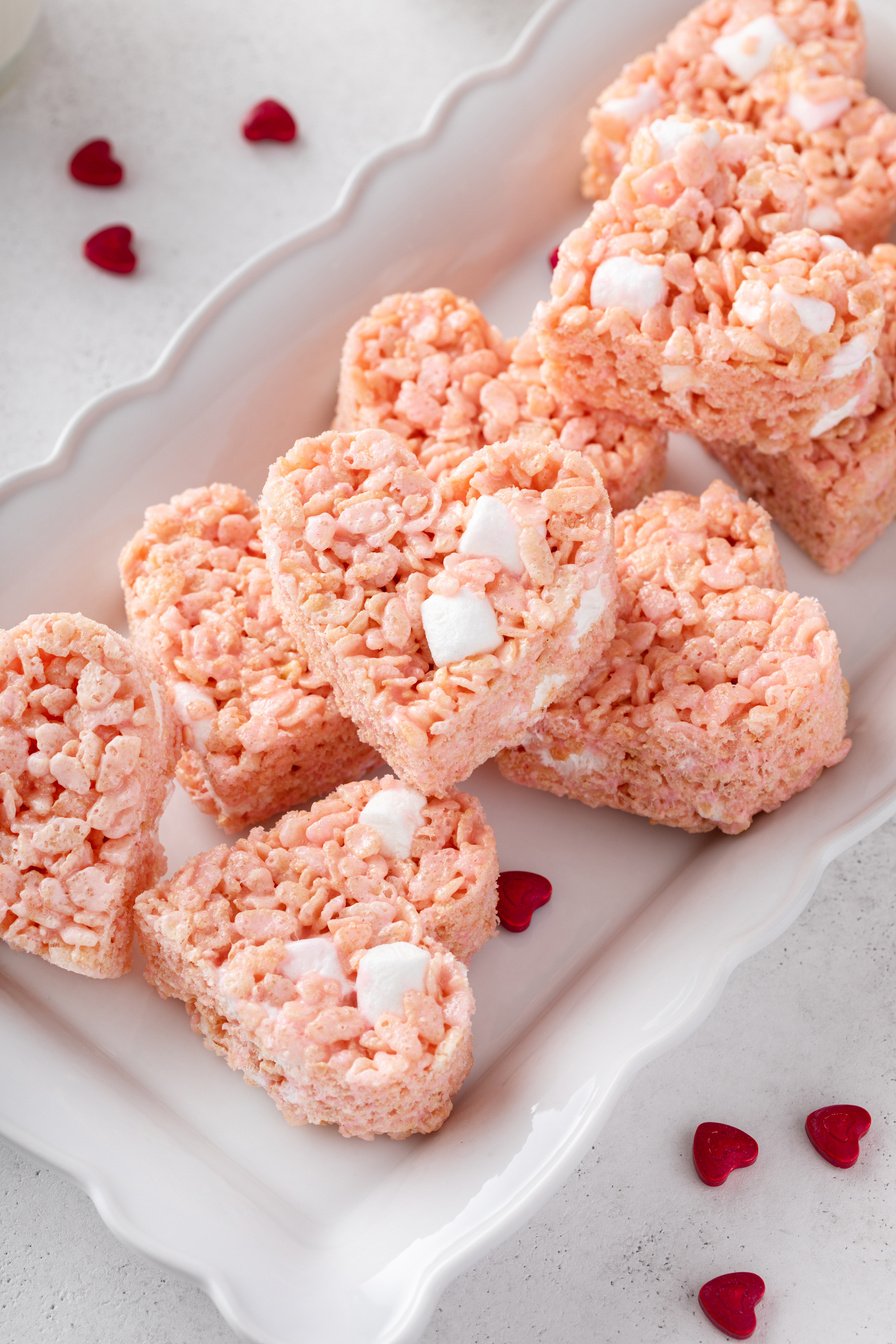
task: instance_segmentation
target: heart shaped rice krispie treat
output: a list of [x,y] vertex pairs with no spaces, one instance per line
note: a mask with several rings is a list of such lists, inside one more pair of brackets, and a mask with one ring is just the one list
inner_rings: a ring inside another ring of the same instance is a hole
[[852,415],[821,435],[795,443],[781,453],[767,454],[750,445],[709,444],[710,451],[723,463],[743,492],[758,500],[816,562],[828,572],[839,572],[854,561],[896,517],[896,405],[893,388],[896,381],[896,248],[886,243],[873,249],[868,259],[883,290],[886,316],[884,332],[876,351],[877,367],[873,405],[867,415]]
[[363,776],[376,762],[375,752],[361,742],[351,722],[338,714],[330,687],[310,670],[285,630],[272,599],[271,583],[258,532],[256,504],[238,487],[216,484],[177,495],[170,503],[149,508],[143,526],[120,556],[120,571],[132,637],[165,688],[174,707],[182,741],[177,777],[195,803],[228,830],[238,830],[329,792],[340,783]]
[[[831,187],[864,174],[877,185],[877,171],[858,166],[859,157],[870,159],[889,136],[872,129],[872,140],[864,139],[884,108],[880,104],[838,124],[848,109],[861,104],[865,43],[859,9],[850,0],[711,0],[689,12],[657,47],[626,65],[618,78],[601,93],[589,114],[589,128],[582,145],[585,159],[582,192],[591,199],[605,197],[628,158],[634,134],[648,122],[675,114],[725,119],[807,152],[806,175],[813,180],[811,205],[831,207]],[[839,232],[829,219],[816,225],[820,231]],[[850,81],[848,87],[818,82],[828,79]],[[816,134],[835,128],[834,136]]]
[[0,631],[0,936],[13,947],[41,956],[56,965],[93,977],[118,977],[130,968],[133,898],[164,873],[164,856],[157,839],[158,822],[171,787],[175,756],[173,724],[162,696],[123,637],[83,616],[59,613],[32,616],[12,630]]
[[598,473],[583,455],[565,451],[548,430],[531,428],[511,440],[482,449],[433,481],[406,442],[380,429],[302,439],[272,467],[261,499],[262,535],[271,571],[274,596],[285,625],[315,671],[333,685],[337,703],[402,779],[429,794],[441,794],[506,745],[519,741],[547,704],[598,658],[612,634],[617,597],[610,506]]
[[783,590],[784,579],[767,515],[757,504],[741,501],[732,489],[717,481],[699,497],[663,492],[616,518],[616,535],[621,592],[618,628],[610,649],[576,693],[556,702],[519,748],[501,754],[498,765],[509,779],[597,806],[610,806],[696,833],[715,827],[732,834],[745,830],[757,813],[775,809],[846,755],[847,689],[840,670],[838,643],[818,602]]
[[702,438],[774,448],[818,435],[873,402],[872,354],[880,338],[884,317],[881,291],[865,258],[805,228],[806,196],[793,151],[726,123],[670,118],[641,130],[634,139],[631,159],[614,184],[609,198],[596,204],[588,221],[562,243],[549,302],[539,305],[535,318],[549,384],[558,396],[618,407]]
[[663,483],[667,435],[655,425],[641,425],[614,411],[594,411],[574,402],[561,403],[545,385],[535,334],[531,329],[516,342],[505,340],[473,303],[443,288],[387,296],[350,329],[343,348],[335,429],[346,431],[361,428],[381,428],[405,438],[432,477],[461,463],[467,455],[490,443],[503,440],[526,423],[551,429],[564,447],[584,453],[600,472],[614,511],[631,506]]
[[472,1063],[471,1024],[474,1002],[462,961],[496,930],[497,863],[494,838],[475,799],[458,793],[432,801],[389,778],[345,785],[304,813],[288,813],[271,829],[197,856],[169,881],[139,898],[136,914],[148,979],[163,996],[184,999],[195,1030],[250,1082],[266,1089],[290,1123],[336,1124],[344,1136],[400,1138],[440,1128]]

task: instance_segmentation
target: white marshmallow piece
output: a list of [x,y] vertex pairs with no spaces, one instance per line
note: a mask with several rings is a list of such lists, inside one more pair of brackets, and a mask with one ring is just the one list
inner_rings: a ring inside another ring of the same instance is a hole
[[817,438],[834,428],[844,420],[854,414],[860,402],[861,394],[857,394],[844,404],[820,417],[810,429],[810,438]]
[[494,610],[487,596],[462,589],[456,594],[449,596],[435,594],[425,599],[421,605],[421,618],[431,657],[436,666],[441,667],[479,654],[493,652],[502,642]]
[[403,786],[395,788],[382,789],[375,793],[359,814],[359,821],[373,828],[379,835],[381,852],[388,857],[405,860],[410,856],[414,835],[423,823],[423,810],[427,800],[423,794]]
[[604,584],[601,580],[597,585],[585,589],[575,612],[573,624],[574,637],[576,641],[580,641],[589,630],[600,620],[608,605],[608,598]]
[[791,43],[772,15],[763,15],[755,19],[737,32],[720,36],[712,45],[712,49],[719,57],[730,73],[743,82],[748,83],[768,67],[776,50]]
[[338,982],[344,999],[351,993],[354,987],[344,972],[333,939],[326,936],[314,936],[286,943],[280,969],[282,973],[297,982],[310,972],[315,972],[323,977]]
[[622,308],[638,320],[655,306],[665,300],[667,288],[660,265],[640,261],[630,255],[610,258],[599,265],[595,271],[590,288],[590,301],[592,308]]
[[422,990],[431,958],[427,950],[408,943],[387,943],[372,948],[363,954],[358,963],[356,976],[357,1006],[362,1015],[374,1026],[384,1014],[402,1016],[404,1009],[404,995],[409,990]]
[[699,135],[708,148],[713,149],[720,143],[720,136],[711,126],[700,132],[695,131],[693,120],[672,116],[650,123],[650,132],[659,147],[662,159],[667,160],[672,158],[680,144],[692,136]]
[[174,708],[178,719],[187,731],[188,745],[203,754],[217,711],[217,704],[213,696],[207,691],[188,682],[179,682],[174,686],[173,698]]
[[546,707],[548,703],[554,699],[558,690],[568,680],[564,676],[554,673],[544,675],[536,686],[534,692],[532,706],[534,710],[540,710]]
[[659,89],[654,80],[647,80],[636,93],[626,98],[609,99],[601,105],[601,110],[624,121],[631,126],[652,111],[659,107],[661,100]]
[[822,367],[822,377],[827,381],[857,372],[873,353],[871,341],[867,334],[860,333],[840,347],[833,355],[826,359]]
[[789,96],[786,106],[786,114],[794,118],[805,132],[813,133],[836,124],[845,111],[850,107],[851,99],[847,96],[814,102],[798,91],[794,91]]
[[520,529],[507,505],[500,500],[490,496],[481,496],[476,501],[458,547],[460,553],[497,559],[504,569],[517,577],[523,574],[524,566],[519,547]]
[[773,300],[782,300],[790,303],[797,313],[802,326],[813,335],[827,333],[833,325],[836,315],[835,307],[826,301],[805,295],[798,295],[790,292],[779,282],[773,286],[771,293]]
[[810,208],[807,219],[809,227],[823,234],[829,234],[841,226],[842,221],[838,211],[831,205],[823,204]]

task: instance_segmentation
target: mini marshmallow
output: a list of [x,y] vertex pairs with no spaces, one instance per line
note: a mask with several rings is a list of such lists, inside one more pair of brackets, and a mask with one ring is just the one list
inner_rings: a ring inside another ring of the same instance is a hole
[[817,438],[834,428],[844,420],[853,415],[857,408],[861,399],[861,394],[857,394],[840,407],[835,409],[820,417],[815,423],[810,431],[810,438]]
[[533,708],[537,710],[545,708],[550,701],[554,698],[557,692],[567,679],[560,674],[547,674],[537,683],[533,697]]
[[608,600],[603,582],[599,582],[595,586],[585,589],[575,612],[573,624],[574,638],[580,640],[598,622],[606,609]]
[[830,234],[822,234],[820,237],[820,242],[824,251],[829,252],[847,249],[849,245],[844,239],[836,235]]
[[809,296],[791,293],[781,284],[777,282],[771,290],[772,300],[783,300],[789,302],[795,310],[803,327],[813,335],[827,333],[833,325],[836,315],[835,307],[826,301]]
[[353,985],[344,972],[333,939],[327,936],[314,936],[286,943],[279,968],[284,975],[297,982],[310,972],[315,972],[324,978],[334,980],[339,984],[344,999],[353,991]]
[[508,572],[516,576],[523,575],[524,567],[519,547],[520,529],[507,505],[500,500],[491,496],[482,496],[475,501],[470,519],[459,542],[458,549],[460,553],[497,559]]
[[424,795],[413,789],[402,786],[395,788],[381,790],[373,795],[359,814],[359,821],[375,829],[380,837],[380,848],[384,855],[398,859],[406,859],[410,857],[414,835],[423,823],[423,809],[427,801]]
[[178,719],[188,732],[189,744],[200,752],[204,751],[218,708],[216,701],[207,691],[188,682],[177,682],[173,692],[173,705]]
[[654,80],[648,80],[636,93],[626,98],[609,99],[601,105],[601,110],[621,119],[630,125],[634,125],[642,117],[660,106],[661,98],[658,86]]
[[776,50],[791,43],[772,15],[764,15],[757,18],[735,33],[723,35],[713,42],[712,49],[719,57],[730,73],[744,83],[748,83],[768,67]]
[[431,956],[425,949],[409,943],[385,943],[372,948],[363,954],[359,960],[356,973],[357,1006],[362,1015],[374,1026],[384,1014],[402,1016],[404,1009],[404,995],[409,990],[423,990]]
[[861,332],[839,348],[833,355],[826,359],[822,367],[822,377],[828,380],[854,373],[869,359],[873,351],[867,334]]
[[433,661],[438,668],[479,654],[493,652],[502,642],[494,610],[487,596],[462,589],[457,594],[449,596],[434,594],[425,599],[421,605],[421,615],[424,631]]
[[700,132],[695,131],[693,120],[672,116],[651,122],[650,132],[659,147],[663,161],[671,159],[681,143],[693,136],[699,136],[708,148],[713,149],[719,144],[720,136],[711,126]]
[[668,289],[660,265],[641,262],[632,256],[621,256],[608,259],[596,267],[591,284],[590,301],[593,308],[622,308],[639,320],[656,305],[664,301]]
[[851,104],[851,99],[847,96],[813,102],[797,90],[790,94],[786,106],[786,113],[797,121],[804,131],[812,133],[836,124]]
[[808,213],[808,226],[820,233],[830,234],[834,230],[842,226],[842,220],[840,214],[833,206],[826,204],[821,204],[810,209]]

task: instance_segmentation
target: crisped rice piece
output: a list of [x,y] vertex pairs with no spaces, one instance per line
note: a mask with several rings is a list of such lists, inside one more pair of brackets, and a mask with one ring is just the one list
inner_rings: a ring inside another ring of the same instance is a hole
[[177,776],[194,802],[227,830],[240,830],[331,791],[336,785],[362,776],[376,763],[375,753],[360,741],[351,722],[338,714],[330,687],[311,672],[284,628],[271,597],[271,583],[258,532],[256,503],[238,487],[218,484],[185,492],[147,511],[143,526],[120,555],[120,571],[132,637],[162,682],[172,703],[182,739]]
[[757,504],[741,502],[730,488],[716,481],[700,498],[664,492],[616,518],[616,534],[621,593],[617,633],[609,651],[575,693],[556,702],[521,746],[498,757],[501,770],[511,780],[597,806],[610,806],[693,832],[717,828],[732,835],[746,829],[758,812],[773,810],[846,755],[847,688],[840,669],[837,640],[816,600],[782,590],[783,578],[767,515]]
[[505,746],[518,741],[557,695],[600,655],[615,627],[616,579],[611,517],[606,492],[595,467],[582,454],[565,451],[548,430],[529,426],[505,443],[489,445],[432,480],[405,441],[381,429],[329,434],[301,441],[272,467],[260,501],[263,540],[271,570],[274,596],[285,625],[317,674],[332,683],[338,704],[405,782],[437,796]]
[[[865,41],[859,10],[851,0],[711,0],[688,13],[656,48],[632,60],[598,98],[589,115],[589,128],[583,143],[585,165],[582,181],[583,193],[591,199],[605,197],[625,163],[636,131],[652,120],[677,113],[706,118],[723,118],[795,148],[807,157],[803,167],[810,184],[810,205],[828,210],[828,222],[817,224],[821,231],[839,232],[830,219],[833,197],[853,193],[861,184],[889,195],[890,189],[869,166],[862,167],[857,160],[881,154],[887,169],[889,131],[874,124],[885,109],[880,103],[853,114],[865,96],[858,78],[863,73]],[[875,214],[867,192],[864,201],[857,195],[839,223],[853,229],[863,213],[869,227]],[[833,80],[850,81],[850,89],[834,84]],[[840,101],[847,94],[852,113]]]
[[390,779],[347,784],[303,813],[289,813],[268,830],[256,829],[246,838],[199,855],[167,882],[139,898],[136,914],[148,979],[163,996],[184,999],[195,1030],[249,1082],[264,1088],[290,1123],[336,1124],[343,1136],[400,1138],[440,1128],[472,1063],[471,1025],[474,1003],[461,957],[473,953],[495,931],[497,866],[494,838],[475,799],[458,793],[430,801]]
[[58,966],[95,978],[119,977],[130,968],[133,899],[164,872],[164,855],[157,839],[158,822],[171,787],[174,764],[174,730],[164,699],[125,638],[79,614],[33,615],[12,630],[0,631],[0,936],[13,947],[37,955]]
[[796,443],[782,453],[766,454],[749,445],[710,444],[710,450],[726,467],[742,491],[758,500],[816,563],[829,572],[840,572],[855,560],[896,517],[896,403],[893,396],[896,377],[896,248],[889,244],[877,246],[868,257],[885,293],[886,325],[876,353],[878,364],[874,406],[868,414],[851,416],[823,435]]
[[884,321],[881,290],[865,257],[806,228],[806,195],[794,152],[723,121],[705,122],[676,117],[653,123],[635,136],[631,158],[605,201],[597,202],[589,219],[562,243],[549,302],[539,305],[535,319],[549,386],[560,396],[613,407],[710,440],[756,444],[769,451],[825,432],[841,420],[868,409],[873,402],[873,355]]
[[505,340],[473,303],[445,289],[435,289],[387,296],[350,329],[343,348],[335,429],[346,431],[359,428],[381,428],[405,438],[433,478],[489,443],[503,440],[527,423],[551,428],[564,447],[583,452],[600,472],[614,511],[630,506],[661,486],[665,469],[666,433],[654,425],[637,424],[616,411],[592,411],[573,402],[561,403],[545,386],[535,334],[530,330],[516,342]]

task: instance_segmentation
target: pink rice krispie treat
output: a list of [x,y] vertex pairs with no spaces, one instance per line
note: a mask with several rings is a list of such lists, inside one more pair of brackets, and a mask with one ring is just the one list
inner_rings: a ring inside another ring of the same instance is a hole
[[[606,196],[628,157],[633,136],[648,121],[678,113],[699,117],[727,119],[746,128],[761,129],[771,138],[810,149],[821,180],[830,175],[829,166],[817,157],[831,144],[830,138],[813,143],[814,130],[834,126],[847,109],[832,102],[845,96],[843,88],[803,87],[801,71],[811,83],[817,75],[854,80],[864,72],[865,39],[859,10],[852,0],[711,0],[688,13],[655,49],[634,59],[598,98],[589,115],[589,128],[584,141],[583,193],[591,199]],[[859,142],[868,126],[857,123],[839,127],[838,148],[856,138],[850,157],[858,157]],[[856,170],[842,162],[833,172],[835,179]],[[849,95],[851,105],[861,96],[852,88]],[[878,144],[865,142],[864,149],[873,153]],[[838,232],[827,223],[817,226],[823,231]],[[792,93],[791,118],[785,112]],[[806,163],[809,177],[814,163]]]
[[165,872],[164,855],[157,840],[158,822],[170,789],[174,766],[174,730],[163,698],[123,637],[79,614],[33,615],[12,630],[0,631],[0,936],[12,946],[67,969],[98,978],[120,976],[130,968],[133,898]]
[[506,443],[489,445],[433,481],[404,440],[380,429],[302,439],[272,467],[261,500],[262,533],[280,615],[314,670],[332,683],[338,704],[402,779],[427,793],[439,795],[503,747],[518,741],[557,695],[600,655],[613,631],[617,596],[612,521],[605,489],[595,468],[583,455],[565,451],[549,431],[530,427]]
[[376,762],[375,754],[360,741],[351,722],[339,715],[329,686],[311,672],[284,629],[271,596],[271,583],[258,532],[256,504],[238,487],[216,484],[177,495],[170,503],[149,508],[143,526],[120,556],[120,570],[132,637],[167,690],[180,729],[181,751],[176,774],[193,801],[228,830],[241,829],[326,793],[340,783],[364,775]]
[[596,204],[588,221],[562,243],[549,302],[539,305],[535,318],[549,384],[558,396],[614,407],[708,439],[778,448],[820,432],[874,400],[869,358],[879,340],[884,318],[881,290],[865,258],[805,228],[806,196],[793,151],[719,120],[711,123],[674,117],[653,123],[635,136],[631,159],[614,184],[609,198]]
[[562,403],[545,386],[535,335],[531,330],[516,342],[505,340],[473,303],[441,288],[386,297],[350,329],[343,348],[335,429],[380,428],[405,438],[431,476],[460,464],[472,451],[504,439],[527,423],[551,428],[564,447],[583,452],[600,471],[614,511],[631,506],[661,485],[665,469],[666,434],[655,425],[640,425],[613,411],[592,411],[574,402]]
[[256,829],[246,838],[197,856],[169,881],[138,899],[136,917],[149,980],[163,996],[185,1000],[194,1028],[250,1082],[266,1089],[290,1123],[336,1124],[345,1136],[399,1138],[440,1128],[472,1063],[471,1025],[474,1003],[462,961],[495,932],[497,861],[493,836],[475,799],[458,793],[430,801],[391,778],[345,785],[304,813],[289,813],[268,830]]
[[825,571],[840,572],[874,541],[896,516],[896,406],[893,387],[896,380],[896,247],[879,244],[868,257],[883,290],[887,317],[883,336],[877,348],[877,372],[873,407],[867,415],[850,415],[828,431],[796,443],[782,453],[766,454],[752,446],[710,445],[710,451],[726,466],[741,490],[759,500],[794,539]]
[[605,656],[575,693],[556,702],[519,748],[501,754],[498,765],[509,779],[597,806],[610,806],[697,833],[715,827],[732,834],[747,829],[756,813],[773,810],[846,755],[847,689],[840,670],[837,640],[816,600],[781,590],[783,575],[766,513],[756,504],[740,501],[733,490],[716,481],[699,499],[674,492],[661,493],[615,520],[621,594],[617,635]]

